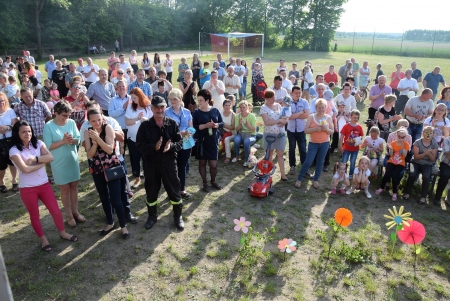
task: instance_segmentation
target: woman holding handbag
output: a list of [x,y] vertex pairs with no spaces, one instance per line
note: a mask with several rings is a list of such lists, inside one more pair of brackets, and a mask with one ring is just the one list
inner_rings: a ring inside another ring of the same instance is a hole
[[[179,127],[180,133],[183,140],[189,138],[190,134],[188,128],[193,126],[192,117],[191,112],[187,109],[182,107],[181,103],[183,94],[182,94],[181,90],[175,88],[171,90],[168,96],[171,106],[165,110],[165,116],[169,117],[175,120]],[[178,177],[180,181],[180,193],[182,198],[187,200],[191,196],[185,189],[186,175],[186,171],[188,163],[189,158],[191,154],[191,148],[184,148],[177,152],[177,161]]]
[[183,94],[183,98],[184,108],[188,109],[192,114],[197,107],[194,97],[197,93],[197,89],[198,89],[197,83],[193,80],[193,74],[191,70],[186,70],[184,73],[184,81],[179,82],[179,88]]
[[112,208],[114,208],[118,218],[121,229],[123,239],[128,239],[130,235],[126,227],[125,212],[122,203],[122,198],[127,198],[127,193],[125,188],[126,184],[125,176],[122,169],[123,177],[114,179],[107,174],[107,169],[113,169],[122,168],[120,163],[115,154],[115,134],[113,128],[109,125],[104,123],[102,113],[99,109],[92,109],[88,111],[88,121],[92,126],[84,133],[85,139],[85,145],[87,157],[92,160],[92,164],[90,168],[96,188],[99,194],[106,217],[108,223],[107,227],[100,231],[100,235],[104,236],[114,230],[114,222]]

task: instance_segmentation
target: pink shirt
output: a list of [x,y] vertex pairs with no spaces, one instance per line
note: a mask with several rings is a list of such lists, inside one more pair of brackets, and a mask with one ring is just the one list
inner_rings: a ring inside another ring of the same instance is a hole
[[[35,171],[27,174],[24,174],[18,167],[19,176],[20,188],[32,187],[36,187],[44,184],[48,182],[48,178],[44,167],[43,167]],[[10,149],[9,153],[10,157],[16,156],[20,156],[25,163],[31,156],[36,156],[36,157],[41,155],[41,146],[43,145],[43,141],[37,140],[37,149],[34,148],[30,142],[28,150],[25,146],[21,152],[14,146]]]

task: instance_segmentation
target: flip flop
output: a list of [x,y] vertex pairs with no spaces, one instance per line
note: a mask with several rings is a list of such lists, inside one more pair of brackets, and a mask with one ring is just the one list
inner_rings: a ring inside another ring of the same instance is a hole
[[17,183],[13,184],[12,189],[12,190],[17,192],[18,190],[19,192],[19,185],[20,184]]
[[0,188],[0,192],[2,193],[6,193],[8,190],[6,186],[5,185],[1,185]]
[[48,252],[50,252],[52,249],[50,245],[49,244],[45,246],[40,248],[43,249],[41,250]]
[[70,238],[70,239],[65,238],[61,236],[60,235],[61,239],[66,240],[73,242],[77,242],[78,241],[78,237],[76,235],[72,235]]

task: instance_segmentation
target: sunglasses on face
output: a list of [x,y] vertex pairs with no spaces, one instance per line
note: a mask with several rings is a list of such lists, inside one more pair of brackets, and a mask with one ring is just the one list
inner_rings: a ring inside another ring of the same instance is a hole
[[73,86],[74,89],[81,89],[81,87],[79,86]]
[[127,73],[131,73],[131,71],[127,71]]
[[123,75],[125,73],[121,72],[118,72],[119,75]]
[[402,139],[403,139],[407,136],[401,136],[397,135],[397,138]]

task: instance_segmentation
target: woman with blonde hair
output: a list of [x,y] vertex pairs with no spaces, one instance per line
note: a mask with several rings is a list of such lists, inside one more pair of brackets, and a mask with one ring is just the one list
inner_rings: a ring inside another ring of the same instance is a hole
[[139,69],[138,64],[137,56],[137,52],[134,50],[133,49],[130,53],[129,60],[131,66],[133,70],[134,74],[136,74]]

